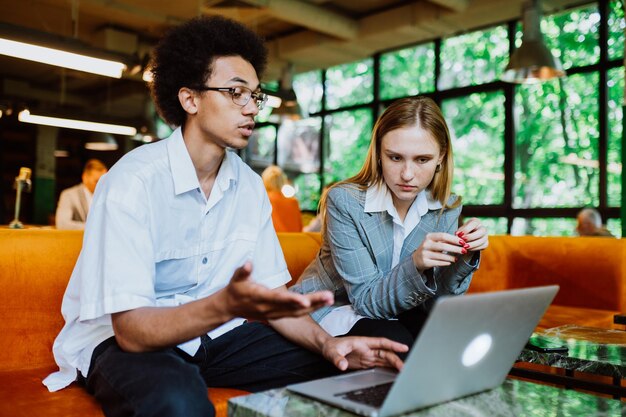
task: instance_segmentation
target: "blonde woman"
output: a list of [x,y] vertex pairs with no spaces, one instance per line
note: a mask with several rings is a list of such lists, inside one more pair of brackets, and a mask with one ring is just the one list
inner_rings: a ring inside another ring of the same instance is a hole
[[334,292],[335,304],[313,312],[312,317],[331,334],[383,335],[410,345],[419,331],[434,301],[439,295],[464,294],[479,263],[480,252],[488,246],[488,234],[478,219],[472,218],[458,228],[458,221],[461,210],[461,198],[451,194],[453,163],[450,134],[438,105],[429,98],[415,97],[396,101],[381,115],[374,128],[366,161],[358,175],[333,185],[324,195],[320,204],[320,211],[323,215],[323,244],[317,257],[306,269],[292,290],[303,293],[326,289]]
[[272,220],[276,232],[300,232],[302,229],[302,216],[298,201],[295,197],[286,197],[283,193],[282,189],[287,183],[286,176],[281,168],[275,165],[270,165],[262,172],[262,177],[272,208]]

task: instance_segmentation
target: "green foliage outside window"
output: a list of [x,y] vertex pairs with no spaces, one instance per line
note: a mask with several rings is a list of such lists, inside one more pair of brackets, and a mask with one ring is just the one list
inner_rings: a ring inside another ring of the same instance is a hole
[[441,72],[438,84],[439,89],[443,90],[451,88],[485,83],[499,79],[505,69],[509,56],[509,51],[507,31],[504,25],[484,31],[479,31],[450,38],[443,40],[441,55]]
[[599,202],[598,187],[599,183],[598,144],[599,127],[598,112],[597,87],[599,80],[598,73],[592,72],[532,85],[523,85],[516,87],[514,112],[516,133],[515,152],[514,203],[515,208],[597,206]]
[[373,124],[371,109],[335,112],[325,118],[326,131],[324,169],[324,184],[345,179],[354,175],[359,171],[365,160],[370,141]]
[[293,179],[293,183],[296,189],[296,196],[299,202],[301,210],[305,210],[316,211],[317,209],[320,197],[320,189],[321,187],[319,174],[301,174]]
[[380,69],[381,73],[380,86],[380,96],[383,100],[415,95],[434,91],[435,63],[434,43],[426,44],[391,52],[381,55],[380,60]]
[[624,49],[624,29],[626,25],[624,18],[624,9],[623,0],[611,0],[609,4],[608,27],[609,25],[608,53],[609,59],[618,59],[623,57]]
[[503,235],[507,234],[507,219],[502,217],[493,218],[481,217],[477,217],[482,223],[485,228],[486,228],[489,235]]
[[[599,125],[598,85],[600,77],[596,68],[564,78],[534,85],[515,86],[513,107],[514,149],[513,208],[522,208],[599,206]],[[324,184],[355,175],[364,163],[373,124],[371,107],[343,112],[344,107],[371,103],[373,99],[373,58],[334,67],[326,70],[326,85],[322,86],[322,71],[314,71],[294,76],[294,85],[303,110],[311,114],[322,111],[322,88],[326,88],[326,110],[332,111],[324,114]],[[452,191],[463,196],[465,205],[504,204],[504,149],[505,101],[502,91],[476,93],[442,100],[442,109],[452,133],[456,172]],[[438,89],[443,90],[493,82],[500,78],[509,57],[506,25],[442,39],[441,64]],[[567,69],[599,64],[599,7],[595,3],[543,18],[542,27],[546,43]],[[435,93],[434,78],[435,69],[434,42],[382,54],[380,58],[380,99],[387,100],[424,93]],[[609,207],[618,207],[621,203],[621,175],[622,109],[624,70],[620,67],[608,71],[608,145],[607,190]],[[513,221],[511,233],[518,234],[574,236],[576,219],[547,218],[517,219]],[[608,51],[609,59],[620,59],[624,54],[624,12],[621,0],[609,0],[609,28]],[[320,173],[295,173],[294,181],[302,208],[309,211],[317,208],[321,183]],[[261,134],[251,146],[257,164],[272,159],[276,132],[271,128]],[[507,233],[506,218],[482,218],[491,234]],[[607,226],[615,235],[620,235],[620,219],[608,219]],[[516,46],[521,45],[521,23],[516,36]]]
[[511,231],[511,235],[522,235],[545,236],[577,236],[576,231],[576,218],[514,218]]
[[248,146],[242,150],[242,159],[247,163],[253,167],[265,167],[272,164],[274,161],[276,134],[276,129],[273,125],[256,128],[249,139]]
[[321,111],[322,107],[322,97],[323,93],[322,78],[322,71],[311,71],[295,75],[293,79],[293,87],[298,99],[298,103],[302,111],[306,112],[306,114],[312,114]]
[[624,67],[618,67],[608,71],[607,83],[608,85],[608,137],[607,195],[608,205],[614,207],[619,207],[621,204],[621,196],[622,188],[621,184],[622,170],[621,151],[623,123],[623,115],[622,106],[624,86]]
[[371,102],[373,99],[373,58],[333,67],[326,70],[326,108],[330,110],[336,109],[343,107]]
[[504,114],[502,110],[504,106],[504,95],[500,92],[494,93],[477,93],[464,97],[447,100],[442,103],[442,111],[447,121],[452,139],[455,168],[452,192],[463,197],[463,203],[472,205],[491,204],[502,204],[504,196]]

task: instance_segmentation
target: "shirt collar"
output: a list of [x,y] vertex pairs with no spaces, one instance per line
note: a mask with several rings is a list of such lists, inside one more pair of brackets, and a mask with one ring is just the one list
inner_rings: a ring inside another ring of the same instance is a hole
[[[168,156],[170,164],[172,176],[174,183],[174,190],[176,195],[200,188],[199,182],[195,168],[183,139],[181,128],[179,126],[172,134],[168,140],[167,147]],[[230,151],[226,149],[225,154],[216,179],[216,183],[221,190],[224,191],[229,188],[231,180],[236,181],[236,175]]]
[[[384,183],[380,183],[371,186],[367,189],[366,193],[364,209],[365,212],[380,212],[387,211],[393,216],[397,215],[397,212],[394,206],[390,190]],[[421,217],[423,216],[427,211],[441,209],[443,205],[438,201],[433,199],[429,190],[424,190],[417,195],[409,210],[410,211],[416,209]]]
[[174,190],[177,195],[199,188],[199,183],[195,169],[183,139],[182,130],[179,126],[171,135],[168,140],[167,149],[171,172],[174,183]]

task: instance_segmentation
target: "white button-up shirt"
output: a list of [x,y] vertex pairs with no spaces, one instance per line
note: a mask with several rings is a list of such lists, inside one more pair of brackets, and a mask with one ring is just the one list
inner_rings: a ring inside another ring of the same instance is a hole
[[[436,210],[442,207],[441,203],[433,199],[429,191],[425,190],[418,194],[411,205],[403,222],[393,203],[391,192],[385,184],[381,186],[370,186],[366,192],[364,212],[386,212],[393,218],[393,247],[392,268],[398,265],[401,250],[406,238],[420,222],[422,216],[430,210]],[[320,326],[333,336],[341,335],[347,333],[362,316],[356,313],[350,304],[334,309],[321,320]]]
[[[101,342],[114,335],[111,322],[112,313],[150,306],[175,306],[209,296],[227,285],[234,271],[248,260],[253,262],[253,279],[271,288],[281,286],[290,280],[283,254],[271,221],[271,207],[261,179],[233,152],[227,150],[208,200],[204,195],[182,136],[178,128],[168,139],[149,145],[145,145],[125,155],[98,184],[84,235],[83,247],[64,296],[62,310],[66,323],[53,346],[54,357],[61,370],[44,379],[44,384],[52,391],[63,388],[75,380],[77,370],[87,376],[93,350]],[[211,338],[215,338],[241,324],[244,319],[234,319],[208,333]],[[178,346],[193,356],[199,345],[199,338]]]

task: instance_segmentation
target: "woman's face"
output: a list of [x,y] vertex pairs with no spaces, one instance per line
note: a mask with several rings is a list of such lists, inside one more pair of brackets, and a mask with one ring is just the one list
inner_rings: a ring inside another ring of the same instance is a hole
[[394,130],[383,136],[381,143],[381,153],[380,157],[384,181],[391,191],[394,205],[398,209],[408,209],[419,192],[427,188],[433,179],[437,165],[441,163],[443,157],[440,153],[440,147],[430,132],[424,130],[418,125],[413,126]]

